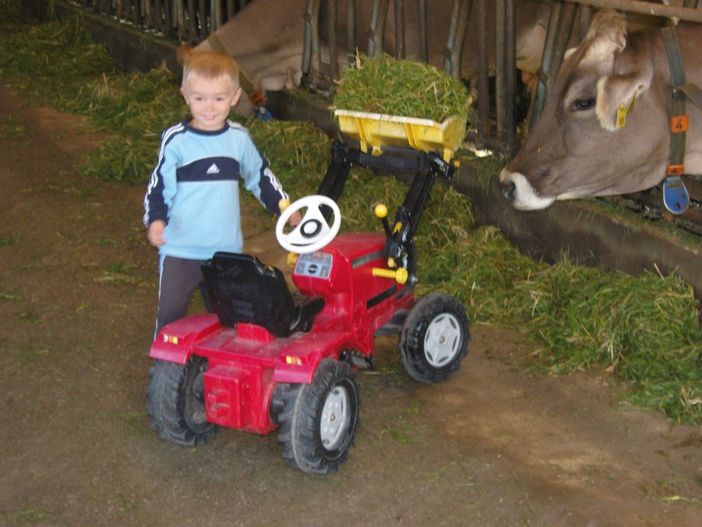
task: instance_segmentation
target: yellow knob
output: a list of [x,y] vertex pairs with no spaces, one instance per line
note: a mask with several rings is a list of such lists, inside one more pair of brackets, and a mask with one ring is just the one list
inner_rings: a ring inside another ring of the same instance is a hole
[[394,279],[397,283],[402,285],[406,283],[408,279],[408,272],[405,268],[401,268],[394,270],[390,269],[376,268],[372,268],[372,275],[374,276],[387,278]]
[[281,213],[290,205],[290,200],[286,198],[282,198],[284,199],[279,200],[278,206]]
[[388,211],[386,205],[382,204],[377,204],[374,209],[374,212],[377,218],[382,219],[386,217],[387,217]]

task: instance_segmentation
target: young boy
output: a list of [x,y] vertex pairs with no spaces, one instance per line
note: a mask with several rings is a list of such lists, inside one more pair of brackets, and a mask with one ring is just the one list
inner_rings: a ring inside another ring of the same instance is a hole
[[[241,95],[238,66],[230,56],[214,52],[194,52],[185,60],[181,92],[191,112],[191,119],[172,126],[162,133],[157,165],[152,174],[144,200],[144,222],[147,227],[149,242],[159,249],[159,293],[156,334],[164,325],[185,316],[194,290],[202,280],[200,265],[217,251],[242,252],[243,242],[240,220],[239,181],[273,214],[281,213],[279,202],[288,197],[244,127],[228,120],[228,114]],[[300,220],[296,216],[290,223]]]

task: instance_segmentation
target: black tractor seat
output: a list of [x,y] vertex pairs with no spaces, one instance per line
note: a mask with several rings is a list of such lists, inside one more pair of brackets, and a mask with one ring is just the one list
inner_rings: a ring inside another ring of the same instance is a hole
[[297,331],[310,331],[315,317],[324,308],[324,299],[320,297],[300,297],[294,301],[282,272],[276,268],[262,263],[257,257],[247,254],[216,252],[213,257],[202,265],[205,291],[208,305],[217,315],[221,324],[226,327],[235,327],[238,322],[251,323],[264,327],[275,337],[286,337]]

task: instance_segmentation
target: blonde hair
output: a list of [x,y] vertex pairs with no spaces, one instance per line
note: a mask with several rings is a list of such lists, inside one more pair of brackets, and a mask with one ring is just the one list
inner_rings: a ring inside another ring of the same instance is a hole
[[224,76],[228,76],[231,80],[234,91],[238,90],[240,86],[239,79],[239,69],[235,60],[230,56],[224,53],[209,51],[193,51],[184,58],[183,69],[182,87],[185,88],[191,74],[195,74],[206,79],[214,79]]

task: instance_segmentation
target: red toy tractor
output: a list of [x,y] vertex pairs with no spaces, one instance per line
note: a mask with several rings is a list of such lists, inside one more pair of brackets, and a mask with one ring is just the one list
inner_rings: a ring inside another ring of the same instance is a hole
[[[355,371],[374,365],[374,335],[399,334],[399,350],[409,375],[422,382],[444,381],[458,366],[467,352],[468,322],[463,306],[448,294],[434,293],[415,301],[411,288],[416,280],[413,235],[434,180],[441,176],[450,178],[454,166],[435,154],[405,148],[377,157],[336,142],[331,165],[317,195],[296,201],[280,217],[276,233],[283,247],[299,254],[291,275],[298,292],[291,293],[282,272],[251,255],[218,253],[203,266],[205,288],[212,312],[190,316],[163,327],[152,346],[149,355],[154,359],[147,391],[147,410],[153,427],[162,438],[190,447],[208,441],[219,425],[264,435],[278,428],[284,458],[305,472],[327,474],[344,462],[353,443],[359,415],[359,391]],[[352,233],[335,236],[341,218],[336,203],[352,164],[414,172],[413,182],[391,229],[380,212],[385,233]],[[285,222],[295,210],[304,210],[303,219],[293,231],[285,232]]]

